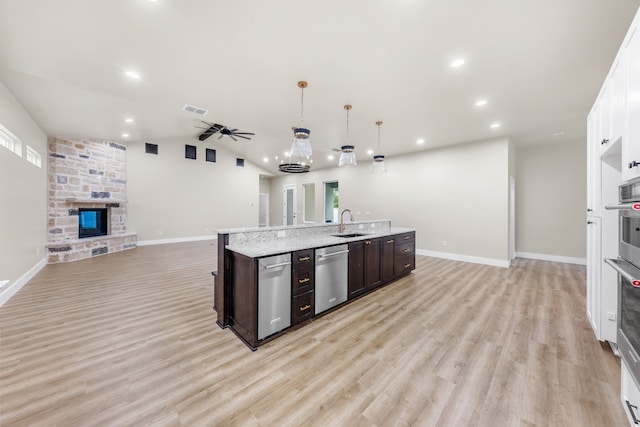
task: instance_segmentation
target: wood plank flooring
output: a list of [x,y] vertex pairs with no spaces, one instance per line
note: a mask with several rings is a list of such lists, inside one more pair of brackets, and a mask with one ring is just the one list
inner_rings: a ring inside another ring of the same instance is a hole
[[212,308],[216,248],[210,241],[146,247],[67,264],[48,265],[0,310],[0,426],[402,426],[628,426],[619,398],[620,361],[608,347],[596,341],[585,318],[585,267],[573,265],[520,259],[509,269],[417,256],[417,270],[407,277],[251,352],[231,331],[218,328]]

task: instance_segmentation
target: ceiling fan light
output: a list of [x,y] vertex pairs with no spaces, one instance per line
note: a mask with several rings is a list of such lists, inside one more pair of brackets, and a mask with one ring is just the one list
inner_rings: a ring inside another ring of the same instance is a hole
[[344,166],[351,165],[355,166],[357,164],[356,160],[355,151],[355,147],[352,145],[345,145],[341,147],[341,152],[339,160],[339,166]]

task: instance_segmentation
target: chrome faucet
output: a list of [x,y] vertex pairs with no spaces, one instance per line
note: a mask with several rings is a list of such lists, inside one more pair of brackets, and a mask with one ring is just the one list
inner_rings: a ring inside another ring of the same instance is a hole
[[353,222],[354,220],[354,218],[351,211],[348,209],[344,209],[340,215],[340,220],[339,233],[343,233],[345,225],[344,224],[344,213],[347,212],[349,213],[350,217],[350,221]]

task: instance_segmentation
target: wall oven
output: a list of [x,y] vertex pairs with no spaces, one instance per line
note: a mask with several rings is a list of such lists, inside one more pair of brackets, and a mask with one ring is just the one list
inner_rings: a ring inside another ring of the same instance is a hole
[[620,354],[636,384],[640,389],[640,180],[633,182],[624,184],[619,187],[619,205],[604,207],[609,210],[614,209],[619,211],[619,255],[617,259],[604,259],[618,274],[617,343]]

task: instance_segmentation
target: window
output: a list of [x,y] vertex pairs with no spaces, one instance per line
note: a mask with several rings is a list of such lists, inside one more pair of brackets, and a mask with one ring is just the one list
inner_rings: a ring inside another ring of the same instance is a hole
[[195,146],[189,145],[185,145],[185,158],[190,159],[196,159],[196,155],[197,147]]
[[26,149],[26,153],[27,161],[28,161],[36,166],[40,168],[41,166],[41,156],[38,152],[28,145],[27,145]]
[[18,155],[22,157],[22,144],[20,140],[7,129],[4,126],[0,125],[0,145],[3,146]]

